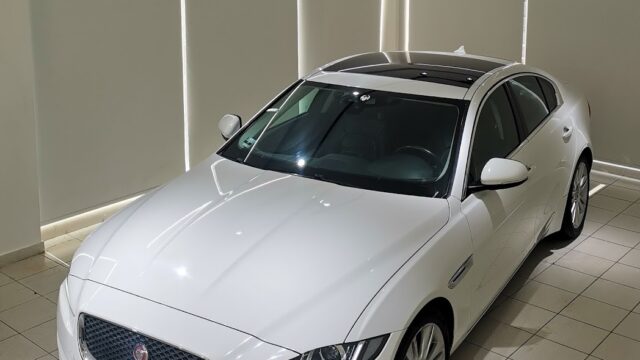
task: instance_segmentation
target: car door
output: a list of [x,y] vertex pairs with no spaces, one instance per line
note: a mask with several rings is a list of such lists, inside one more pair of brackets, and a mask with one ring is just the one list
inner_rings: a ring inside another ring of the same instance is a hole
[[479,318],[526,256],[525,252],[533,234],[536,217],[532,209],[526,201],[530,187],[528,181],[518,186],[506,189],[471,192],[469,187],[479,184],[481,171],[486,162],[492,158],[516,158],[521,144],[521,135],[518,128],[507,85],[502,84],[492,90],[481,104],[476,122],[471,148],[467,174],[466,195],[460,206],[469,223],[474,248],[473,261],[473,271],[468,275],[473,277],[475,288],[472,292],[473,303],[471,307],[472,318]]
[[554,86],[546,80],[533,74],[526,74],[512,78],[507,83],[512,95],[513,101],[517,109],[516,114],[525,140],[514,159],[522,162],[530,167],[528,184],[533,196],[529,197],[530,204],[536,208],[537,219],[534,231],[534,236],[528,248],[533,248],[539,239],[548,234],[548,229],[553,216],[556,212],[564,210],[563,194],[572,172],[571,134],[571,130],[554,111],[557,105],[557,99]]

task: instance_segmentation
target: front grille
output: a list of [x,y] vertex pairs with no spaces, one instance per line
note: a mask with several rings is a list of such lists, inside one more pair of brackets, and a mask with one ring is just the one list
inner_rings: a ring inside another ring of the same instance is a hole
[[134,360],[134,350],[138,345],[142,344],[146,347],[148,354],[148,360],[204,360],[199,357],[165,343],[130,330],[92,316],[83,313],[80,318],[80,334],[81,350],[87,351],[91,356],[89,359],[102,360]]

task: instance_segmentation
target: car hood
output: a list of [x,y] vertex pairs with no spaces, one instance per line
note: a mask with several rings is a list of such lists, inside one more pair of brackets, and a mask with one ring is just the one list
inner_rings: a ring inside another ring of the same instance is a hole
[[188,173],[137,201],[102,225],[83,244],[74,257],[71,269],[73,275],[130,293],[253,335],[262,340],[300,352],[343,341],[365,307],[390,277],[447,222],[449,211],[446,200],[363,190],[276,172],[261,170],[230,161],[215,155]]

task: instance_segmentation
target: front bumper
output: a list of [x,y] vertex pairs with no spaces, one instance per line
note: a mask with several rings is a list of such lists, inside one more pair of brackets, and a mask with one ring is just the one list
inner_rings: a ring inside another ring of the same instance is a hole
[[[200,318],[149,300],[89,281],[84,281],[71,277],[75,288],[80,288],[78,298],[72,292],[73,302],[68,297],[66,289],[68,279],[64,281],[59,292],[57,326],[58,331],[57,338],[60,360],[83,360],[80,355],[78,336],[78,314],[87,313],[172,345],[206,359],[245,360],[288,360],[300,355],[292,351],[264,342],[252,336],[205,319]],[[74,308],[72,312],[70,303]]]

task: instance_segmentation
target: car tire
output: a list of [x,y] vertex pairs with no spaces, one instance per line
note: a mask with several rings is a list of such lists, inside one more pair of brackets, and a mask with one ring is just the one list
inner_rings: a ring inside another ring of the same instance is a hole
[[[401,342],[395,357],[396,360],[448,360],[450,356],[451,342],[451,332],[446,322],[443,317],[436,313],[431,313],[417,319],[407,330]],[[429,339],[429,348],[422,347],[426,343],[425,339]]]
[[585,158],[581,157],[578,162],[574,171],[569,188],[563,219],[562,226],[560,233],[572,240],[578,237],[583,229],[588,208],[589,196],[589,177],[590,167]]

